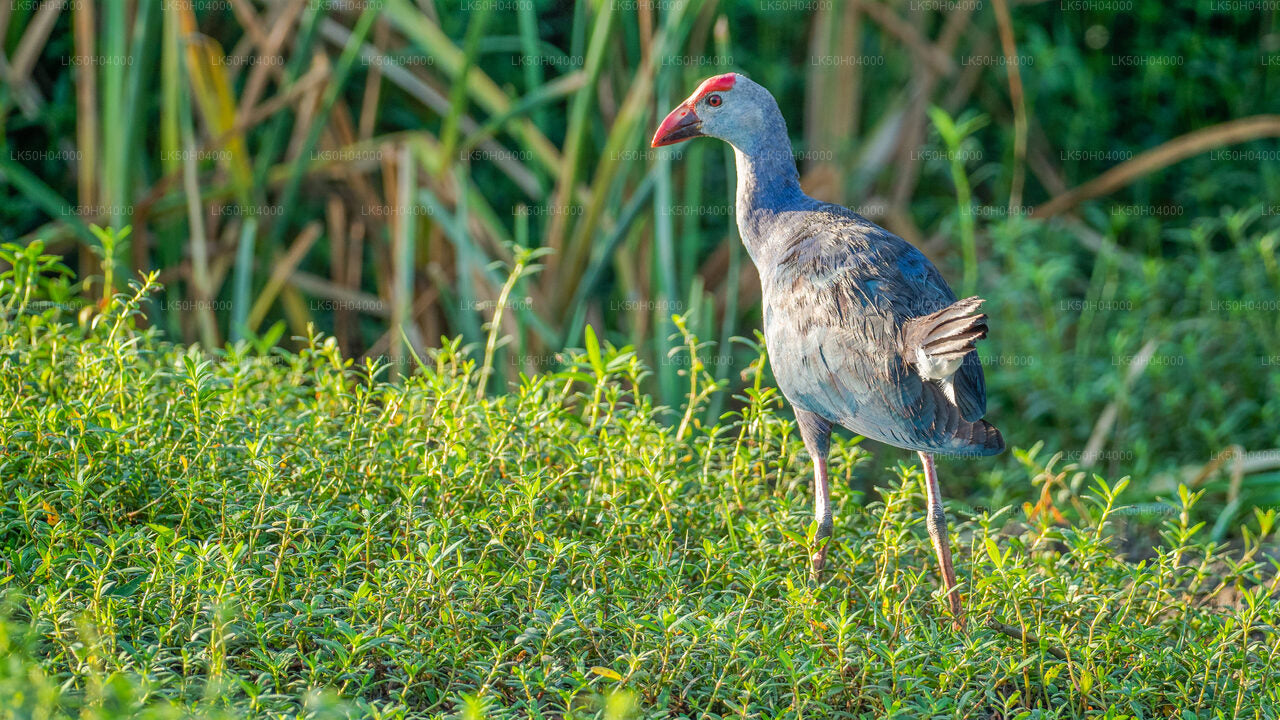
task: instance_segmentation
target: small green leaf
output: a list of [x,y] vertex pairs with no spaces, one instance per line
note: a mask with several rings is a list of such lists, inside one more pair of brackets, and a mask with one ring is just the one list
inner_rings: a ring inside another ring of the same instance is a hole
[[584,330],[584,336],[588,357],[593,369],[599,377],[604,377],[605,370],[601,355],[599,343],[595,332],[591,325],[587,324]]
[[176,534],[174,530],[166,526],[151,523],[147,523],[148,528],[149,527],[162,537],[167,538],[172,537]]
[[115,597],[130,597],[136,594],[137,591],[147,576],[145,575],[139,575],[132,580],[122,585],[116,585],[106,592],[107,595]]
[[616,672],[609,668],[601,666],[592,666],[591,671],[595,674],[617,682],[622,682],[622,677]]
[[993,564],[999,569],[1003,569],[1003,557],[994,541],[989,537],[984,539],[984,544],[987,552]]
[[1127,488],[1130,482],[1130,476],[1124,476],[1118,481],[1113,489],[1113,494],[1118,496]]

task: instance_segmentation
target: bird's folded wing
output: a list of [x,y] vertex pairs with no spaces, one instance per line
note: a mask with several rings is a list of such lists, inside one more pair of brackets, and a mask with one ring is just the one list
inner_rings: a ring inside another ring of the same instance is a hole
[[988,454],[1003,446],[997,430],[979,419],[985,410],[985,382],[977,353],[969,353],[954,377],[956,403],[951,403],[935,382],[921,378],[902,351],[901,330],[911,319],[928,315],[955,303],[956,298],[934,266],[912,245],[857,216],[806,225],[784,248],[770,278],[770,300],[766,325],[771,359],[779,385],[794,403],[872,438],[911,449],[966,454]]

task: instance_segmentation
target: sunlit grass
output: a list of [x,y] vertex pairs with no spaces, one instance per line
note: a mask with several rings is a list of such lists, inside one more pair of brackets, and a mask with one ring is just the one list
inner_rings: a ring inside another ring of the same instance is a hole
[[[1212,543],[1195,507],[1199,493],[1181,489],[1156,505],[1126,506],[1128,479],[1089,479],[1050,509],[948,504],[970,618],[968,633],[954,633],[940,601],[923,518],[922,478],[906,454],[869,455],[859,443],[839,437],[835,449],[837,539],[821,586],[808,581],[810,475],[801,443],[755,362],[738,409],[706,427],[695,410],[661,408],[637,389],[646,371],[632,353],[587,336],[586,349],[566,358],[567,370],[524,378],[500,397],[485,395],[479,350],[448,344],[397,384],[385,382],[389,367],[352,364],[328,337],[308,336],[298,353],[242,345],[208,353],[167,345],[135,325],[145,285],[77,317],[53,266],[32,273],[39,254],[12,249],[0,303],[0,549],[10,620],[0,638],[0,702],[14,718],[42,709],[63,716],[124,717],[167,702],[186,712],[262,717],[324,705],[361,717],[761,717],[1244,717],[1273,718],[1277,701],[1276,566],[1261,550],[1272,541],[1276,511],[1251,513],[1237,546]],[[1160,530],[1137,562],[1124,558],[1117,545],[1139,525]],[[681,363],[697,406],[706,403],[711,374],[688,356]],[[1016,450],[1028,467],[1054,475],[1060,471],[1034,451]],[[852,490],[856,475],[878,488],[868,496]]]

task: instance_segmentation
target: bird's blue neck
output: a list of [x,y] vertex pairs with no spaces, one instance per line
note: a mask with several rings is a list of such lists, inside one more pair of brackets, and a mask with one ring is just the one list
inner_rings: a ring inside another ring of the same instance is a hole
[[769,238],[778,236],[779,224],[785,222],[789,211],[803,210],[814,202],[802,192],[789,138],[779,114],[777,121],[781,127],[761,136],[761,141],[745,149],[735,146],[737,177],[736,205],[737,221],[742,240],[757,267],[767,260],[769,253]]

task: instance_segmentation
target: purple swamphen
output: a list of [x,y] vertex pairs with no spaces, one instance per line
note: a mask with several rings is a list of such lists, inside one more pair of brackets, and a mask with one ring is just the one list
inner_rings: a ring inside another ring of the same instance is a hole
[[821,574],[832,529],[827,466],[830,432],[837,424],[865,437],[919,452],[924,471],[928,503],[927,526],[941,569],[955,628],[964,628],[963,607],[951,558],[946,524],[933,455],[980,456],[997,454],[1005,448],[1001,433],[983,418],[986,402],[984,374],[974,344],[987,334],[986,316],[979,312],[981,298],[957,299],[934,265],[917,248],[847,208],[809,198],[802,190],[785,123],[774,97],[763,87],[736,72],[710,77],[664,119],[651,142],[656,147],[703,136],[723,139],[734,148],[737,172],[736,211],[740,236],[761,277],[765,342],[777,384],[794,408],[800,432],[814,463],[817,547],[811,559],[815,577]]

